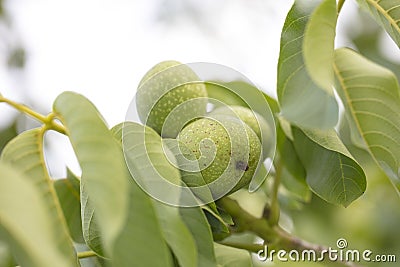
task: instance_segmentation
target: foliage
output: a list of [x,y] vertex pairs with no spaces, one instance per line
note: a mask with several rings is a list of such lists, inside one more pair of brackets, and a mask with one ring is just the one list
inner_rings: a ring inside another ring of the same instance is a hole
[[[251,195],[244,190],[212,202],[185,206],[178,205],[184,197],[197,204],[205,196],[210,200],[210,192],[203,190],[204,195],[177,187],[166,187],[153,191],[147,186],[165,176],[169,185],[185,185],[185,173],[177,168],[186,163],[174,155],[174,142],[162,138],[153,129],[135,122],[124,122],[110,129],[92,102],[78,93],[64,92],[55,99],[52,112],[45,116],[7,98],[0,94],[0,102],[5,103],[41,122],[42,126],[16,135],[15,126],[0,132],[0,266],[158,266],[252,266],[258,264],[252,254],[264,249],[259,239],[272,248],[299,251],[310,249],[320,252],[326,247],[309,243],[295,236],[288,226],[292,220],[297,228],[305,228],[304,219],[324,218],[326,226],[334,227],[333,209],[346,215],[346,207],[358,207],[358,212],[367,212],[361,197],[377,202],[382,201],[365,192],[371,187],[379,188],[386,178],[393,184],[393,196],[400,192],[400,104],[399,83],[393,71],[369,60],[359,53],[348,48],[335,49],[336,22],[345,1],[324,0],[320,1],[297,0],[288,13],[282,32],[278,66],[277,101],[264,94],[265,102],[272,111],[275,121],[277,144],[275,157],[270,157],[274,168],[260,187],[250,186]],[[68,136],[82,170],[82,176],[78,177],[68,170],[66,179],[52,180],[48,173],[44,152],[44,135],[49,129]],[[400,30],[399,2],[394,0],[357,0],[361,7],[367,9],[399,46]],[[205,81],[208,96],[231,105],[248,106],[240,95],[246,94],[255,97],[263,95],[256,87],[242,81]],[[253,178],[261,182],[267,175],[268,169],[263,164]],[[378,212],[396,222],[397,217],[382,207]],[[333,266],[355,266],[349,262],[323,262]],[[168,205],[155,197],[162,194],[168,197]],[[368,231],[354,222],[354,231]],[[344,104],[343,114],[339,112],[338,99]],[[254,201],[254,206],[245,205],[244,200]],[[317,243],[326,243],[324,239],[314,238]],[[78,252],[82,246],[89,251]],[[88,263],[85,258],[97,259]],[[306,214],[303,218],[295,212]]]

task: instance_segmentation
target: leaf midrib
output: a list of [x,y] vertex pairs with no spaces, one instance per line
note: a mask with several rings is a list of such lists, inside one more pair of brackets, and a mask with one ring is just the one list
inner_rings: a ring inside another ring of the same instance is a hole
[[339,80],[340,86],[341,86],[343,90],[342,90],[346,97],[346,99],[347,105],[351,114],[354,119],[353,120],[359,133],[360,133],[364,141],[365,142],[369,145],[365,139],[364,134],[361,130],[361,126],[360,126],[356,116],[355,112],[350,102],[349,104],[349,99],[351,99],[345,89],[346,87],[343,79],[338,68],[337,67],[335,62],[334,61],[333,68],[335,73],[338,80]]
[[390,24],[398,31],[396,32],[400,33],[400,26],[397,25],[396,22],[393,17],[391,17],[387,11],[381,6],[379,5],[379,1],[367,0],[365,0],[377,9],[379,13],[380,13],[387,18],[386,19],[390,22]]

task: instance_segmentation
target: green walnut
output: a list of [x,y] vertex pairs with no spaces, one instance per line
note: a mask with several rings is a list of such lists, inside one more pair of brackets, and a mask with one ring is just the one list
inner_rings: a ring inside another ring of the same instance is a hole
[[228,193],[232,193],[249,184],[259,164],[261,152],[261,145],[257,136],[250,127],[236,118],[230,116],[223,115],[212,118],[203,118],[195,121],[186,126],[179,134],[177,139],[187,147],[196,156],[199,166],[201,174],[206,184],[208,184],[213,195],[219,197]]
[[136,105],[139,117],[142,122],[155,130],[163,137],[175,138],[184,125],[192,120],[205,114],[208,100],[206,88],[204,84],[190,67],[175,61],[165,61],[156,65],[146,73],[139,85],[136,96]]
[[241,106],[223,106],[213,110],[210,114],[210,116],[216,115],[220,115],[225,114],[223,115],[233,116],[238,118],[248,125],[257,135],[261,143],[262,141],[263,158],[265,158],[272,155],[268,155],[271,153],[271,129],[267,121],[258,113],[253,111],[248,108]]

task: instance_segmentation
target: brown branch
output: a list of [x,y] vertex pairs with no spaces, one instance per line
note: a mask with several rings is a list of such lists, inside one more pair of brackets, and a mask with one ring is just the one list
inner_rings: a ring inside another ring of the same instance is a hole
[[[233,217],[235,223],[235,227],[243,231],[249,231],[254,233],[258,236],[262,238],[270,250],[281,250],[290,251],[295,250],[299,252],[306,251],[315,251],[316,255],[320,255],[324,251],[328,251],[329,248],[321,245],[313,244],[294,236],[278,226],[271,226],[265,218],[258,218],[250,214],[239,205],[237,201],[227,197],[218,200],[218,205]],[[328,257],[324,257],[324,262],[327,266],[336,267],[344,266],[351,267],[360,267],[362,266],[348,261],[338,261],[336,262],[330,261]],[[254,246],[246,246],[253,248],[248,251],[255,252],[255,249],[259,248],[259,245],[254,244]],[[223,243],[223,244],[235,247],[241,246],[239,244]]]

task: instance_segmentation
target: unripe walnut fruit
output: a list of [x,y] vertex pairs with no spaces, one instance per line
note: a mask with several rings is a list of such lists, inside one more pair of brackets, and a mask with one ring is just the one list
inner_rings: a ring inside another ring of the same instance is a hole
[[207,93],[206,88],[194,71],[188,66],[175,61],[165,61],[156,65],[145,74],[138,87],[136,98],[136,104],[139,117],[142,122],[155,130],[163,137],[167,137],[174,138],[184,126],[188,122],[206,113],[207,99]]
[[268,123],[261,115],[256,112],[251,110],[248,108],[241,106],[223,106],[218,108],[217,108],[210,113],[211,117],[215,115],[224,115],[233,116],[238,118],[248,125],[257,135],[259,139],[262,144],[263,156],[264,160],[271,152],[271,146],[272,142],[271,139],[272,134],[271,129]]
[[202,118],[191,123],[182,130],[178,136],[178,140],[184,144],[196,156],[205,183],[208,184],[218,180],[218,185],[210,187],[214,196],[234,192],[248,185],[252,178],[258,166],[261,153],[261,146],[258,137],[248,125],[233,117],[222,115],[215,118]]

